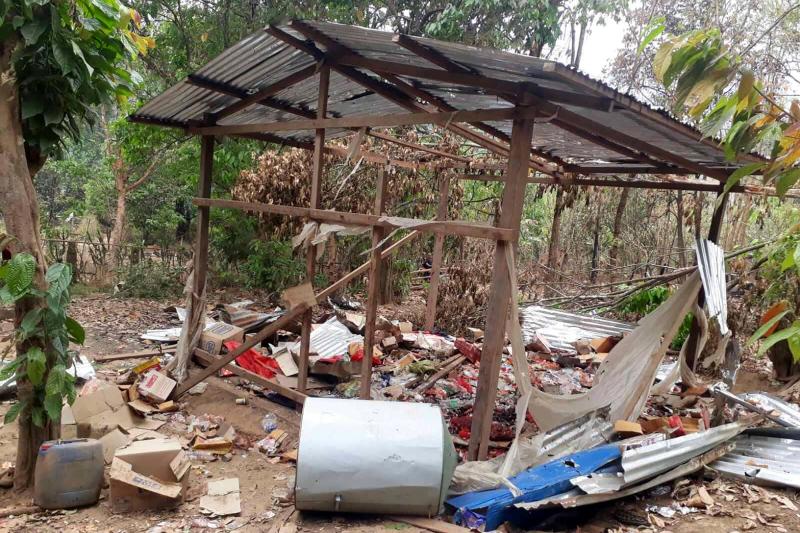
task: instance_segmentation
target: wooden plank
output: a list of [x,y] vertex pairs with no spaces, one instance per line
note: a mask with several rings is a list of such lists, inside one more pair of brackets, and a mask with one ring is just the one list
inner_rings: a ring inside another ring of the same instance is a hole
[[[311,183],[310,208],[318,210],[321,205],[321,181],[324,168],[324,156],[325,128],[315,130],[315,137]],[[301,393],[305,393],[308,374],[310,347],[310,338],[312,322],[312,312],[310,308],[303,316],[302,324],[298,371],[298,389]],[[327,66],[320,69],[317,108],[317,119],[325,119],[327,111],[330,76],[330,70]],[[309,282],[313,282],[315,271],[316,247],[310,246],[306,252],[306,278]]]
[[[301,393],[288,387],[286,387],[273,380],[265,378],[259,375],[228,362],[220,367],[238,376],[248,380],[272,391],[282,395],[300,404],[304,403],[307,395]],[[220,358],[212,355],[202,349],[196,348],[193,353],[195,358],[200,362],[210,368],[218,364]],[[206,379],[207,376],[202,379]]]
[[[328,297],[344,287],[355,278],[369,270],[370,266],[370,261],[368,261],[347,274],[322,291],[317,296],[317,300],[320,304]],[[413,231],[388,247],[381,252],[381,260],[389,258],[397,249],[408,242],[418,237],[421,233],[416,231]]]
[[[209,240],[209,206],[199,206],[198,211],[197,233],[194,251],[194,294],[200,299],[206,286]],[[203,198],[210,198],[211,192],[213,166],[214,136],[202,136],[200,140],[201,144],[200,163],[200,173],[198,185],[198,197]]]
[[209,376],[214,374],[221,368],[225,366],[247,350],[255,346],[281,329],[284,329],[302,315],[308,308],[306,304],[302,304],[289,310],[283,315],[275,321],[267,325],[256,334],[250,337],[236,349],[218,358],[208,367],[202,371],[189,376],[184,382],[178,385],[174,394],[173,399],[178,398],[195,385]]
[[103,363],[112,361],[132,359],[147,358],[175,352],[176,347],[173,347],[162,350],[146,350],[105,355],[93,356],[92,361],[99,363]]
[[514,119],[519,111],[526,115],[519,118],[535,118],[536,111],[532,109],[518,111],[514,108],[491,108],[489,109],[461,110],[446,112],[420,112],[374,115],[357,115],[338,118],[312,119],[276,122],[194,127],[189,128],[190,133],[205,135],[226,135],[244,133],[295,131],[314,129],[341,128],[381,127],[393,127],[420,124],[431,124],[446,125],[459,122],[492,121],[498,121]]
[[423,383],[416,388],[414,392],[421,394],[434,385],[439,380],[464,363],[466,357],[462,355],[443,365],[442,367],[433,374]]
[[261,103],[260,101],[279,92],[284,89],[311,77],[316,73],[317,65],[312,65],[302,69],[243,98],[239,101],[213,114],[211,118],[214,122],[238,112],[253,104]]
[[[440,274],[443,258],[443,249],[445,236],[442,234],[436,234],[434,238],[434,242],[431,273],[426,305],[424,328],[431,332],[434,326],[437,305]],[[448,214],[449,180],[446,176],[439,179],[439,194],[437,210],[437,220],[446,220]]]
[[[499,241],[496,245],[491,287],[487,309],[484,340],[468,452],[468,460],[484,460],[487,456],[490,432],[496,397],[502,350],[505,339],[505,324],[508,312],[510,292],[510,282],[505,248],[513,244],[509,242]],[[529,148],[532,142],[533,122],[529,120],[515,120],[513,124],[512,137],[512,148],[509,157],[507,177],[504,187],[498,225],[505,228],[519,229],[525,194],[528,166]]]
[[[382,227],[372,227],[372,250],[370,254],[368,284],[368,297],[367,301],[364,343],[364,355],[362,360],[361,369],[360,399],[370,399],[372,368],[372,360],[374,349],[375,327],[380,287],[380,277],[382,265],[380,243],[385,235]],[[383,214],[385,207],[386,172],[384,168],[380,168],[377,176],[374,212],[379,216]]]
[[406,141],[385,133],[370,131],[369,135],[373,137],[381,139],[385,141],[428,153],[451,159],[468,163],[470,162],[470,158],[453,154],[439,150],[416,143]]
[[274,204],[246,202],[232,200],[195,198],[193,204],[214,207],[227,208],[300,217],[307,217],[316,220],[359,226],[378,226],[390,229],[401,227],[425,232],[440,233],[495,240],[516,240],[518,231],[465,221],[429,221],[399,217],[394,217],[390,220],[384,220],[375,215],[356,213],[351,213]]

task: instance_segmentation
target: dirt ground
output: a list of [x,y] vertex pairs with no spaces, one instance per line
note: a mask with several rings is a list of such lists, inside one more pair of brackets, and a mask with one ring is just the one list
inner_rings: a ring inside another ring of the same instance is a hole
[[[284,533],[303,532],[415,532],[424,530],[381,517],[303,513],[294,510],[291,499],[295,468],[291,463],[270,463],[260,451],[235,449],[230,461],[193,461],[188,501],[176,510],[121,514],[111,512],[106,488],[102,491],[100,503],[91,507],[0,518],[0,532],[44,531],[115,532],[231,531]],[[684,533],[702,531],[726,532],[743,531],[800,531],[800,499],[797,491],[748,486],[732,480],[714,478],[710,471],[679,482],[676,498],[686,491],[685,485],[704,485],[715,502],[710,508],[689,514],[666,518],[647,511],[648,506],[668,506],[675,501],[671,494],[676,487],[671,485],[628,499],[570,512],[554,518],[548,530],[592,532],[611,531],[642,531]],[[105,295],[92,295],[75,300],[72,312],[86,327],[88,336],[84,354],[93,356],[145,348],[137,338],[144,329],[171,326],[169,316],[162,311],[166,303],[144,300],[118,300]],[[206,414],[222,416],[241,434],[254,438],[264,436],[260,421],[267,412],[274,412],[279,421],[279,427],[289,433],[289,442],[284,444],[284,451],[296,447],[301,417],[295,409],[273,402],[241,386],[238,378],[210,378],[207,390],[201,395],[183,397],[182,411],[185,416]],[[200,512],[199,499],[205,492],[207,481],[237,476],[241,485],[241,516],[210,519]],[[761,361],[744,365],[737,382],[737,391],[773,390],[779,385],[769,380],[769,370]],[[14,460],[17,436],[16,423],[0,427],[0,463]],[[17,495],[8,489],[0,489],[0,509],[32,504],[30,494]],[[100,377],[111,378],[131,362],[118,361],[97,366]],[[0,419],[9,407],[9,402],[0,403]],[[159,431],[169,434],[174,431],[169,423]],[[247,398],[247,405],[236,404],[236,398]]]

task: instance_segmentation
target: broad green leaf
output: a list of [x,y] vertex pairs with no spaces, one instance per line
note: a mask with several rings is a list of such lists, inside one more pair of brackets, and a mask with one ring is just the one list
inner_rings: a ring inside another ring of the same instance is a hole
[[795,255],[793,253],[787,252],[781,265],[781,271],[784,272],[789,269],[793,267],[797,264],[795,259]]
[[20,31],[25,41],[25,44],[29,46],[37,42],[47,28],[49,22],[47,18],[41,17],[25,24]]
[[43,407],[39,406],[34,406],[31,410],[31,419],[34,424],[38,427],[44,427],[46,422],[46,413]]
[[716,207],[718,207],[725,195],[743,178],[753,174],[754,172],[763,168],[767,164],[763,162],[759,162],[755,163],[752,163],[739,168],[731,174],[725,182],[722,194],[717,198]]
[[63,402],[61,394],[48,394],[45,397],[44,404],[44,408],[48,417],[54,421],[60,420],[62,410]]
[[759,339],[786,315],[790,311],[788,309],[776,315],[759,327],[751,337],[747,341],[745,345],[748,346],[753,344]]
[[83,52],[77,42],[72,41],[72,45],[73,51],[76,56],[82,60],[83,64],[87,71],[90,78],[94,72],[94,68],[88,63]]
[[0,368],[0,381],[4,381],[14,376],[17,370],[21,365],[22,363],[26,361],[26,357],[24,355],[14,359],[7,364]]
[[46,371],[46,355],[39,347],[32,347],[26,352],[27,360],[27,374],[30,381],[34,386],[41,385]]
[[24,407],[25,403],[18,401],[12,404],[10,408],[6,413],[4,417],[4,423],[9,424],[13,422],[17,418]]
[[55,263],[49,267],[45,277],[49,285],[47,292],[55,297],[59,296],[68,288],[72,278],[71,268],[67,265],[62,263]]
[[30,254],[24,253],[17,253],[8,263],[8,270],[5,277],[7,287],[13,296],[18,296],[25,292],[31,285],[36,267],[35,259]]
[[777,194],[782,197],[791,189],[800,178],[800,168],[792,168],[783,173],[777,178],[775,186]]
[[45,390],[48,395],[61,395],[65,389],[65,386],[68,382],[67,375],[68,375],[66,367],[64,364],[57,364],[51,369],[45,386]]
[[748,69],[743,71],[739,86],[737,92],[737,97],[740,101],[749,98],[754,86],[755,80],[754,73]]
[[42,113],[44,109],[44,103],[39,95],[27,95],[21,99],[21,116],[23,120],[33,117]]
[[800,362],[800,333],[792,336],[787,339],[787,342],[795,362]]
[[68,316],[65,319],[65,327],[70,337],[70,341],[76,344],[83,345],[85,341],[85,331],[83,327],[75,320]]
[[673,51],[676,44],[674,40],[669,40],[661,44],[654,57],[653,64],[653,69],[655,76],[658,80],[663,82],[665,74],[670,65]]
[[664,23],[664,17],[658,17],[658,18],[653,20],[653,21],[649,26],[649,31],[642,41],[638,48],[637,53],[641,53],[648,45],[664,31],[666,27]]
[[28,311],[21,322],[19,328],[21,331],[23,339],[29,338],[39,324],[41,323],[43,312],[42,308],[36,308]]
[[758,351],[758,355],[762,355],[774,345],[781,341],[786,340],[794,335],[800,334],[800,320],[796,320],[790,327],[777,331],[766,339],[762,344]]

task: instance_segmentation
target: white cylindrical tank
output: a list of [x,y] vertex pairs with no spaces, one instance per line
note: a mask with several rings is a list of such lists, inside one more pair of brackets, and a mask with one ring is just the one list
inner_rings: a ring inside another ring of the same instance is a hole
[[297,464],[295,504],[297,509],[304,510],[403,514],[434,516],[440,512],[457,460],[457,455],[438,406],[429,404],[322,398],[309,398],[304,403]]

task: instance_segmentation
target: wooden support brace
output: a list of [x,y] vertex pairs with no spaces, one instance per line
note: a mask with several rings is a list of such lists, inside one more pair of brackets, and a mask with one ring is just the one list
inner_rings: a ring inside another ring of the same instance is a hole
[[[443,249],[445,236],[442,234],[436,234],[434,238],[434,242],[430,282],[426,305],[424,329],[432,331],[434,325],[437,306],[440,272],[443,260]],[[439,197],[437,209],[437,220],[446,220],[448,213],[449,179],[443,176],[439,181]]]
[[[319,210],[321,202],[321,182],[324,169],[324,154],[325,132],[324,127],[316,130],[313,157],[313,167],[311,183],[310,209]],[[310,309],[303,316],[301,332],[301,340],[298,367],[298,391],[305,394],[307,384],[309,363],[310,337],[312,321],[312,313]],[[330,69],[324,66],[319,72],[319,88],[317,108],[317,119],[324,120],[326,115],[328,100],[328,93],[330,77]],[[306,279],[312,284],[315,274],[316,249],[312,245],[306,252]]]
[[[505,325],[509,307],[510,289],[510,280],[506,258],[506,247],[514,245],[510,242],[498,241],[496,246],[493,272],[488,305],[484,340],[468,452],[468,460],[483,460],[487,456],[490,432],[496,397],[502,350],[505,339]],[[532,142],[533,122],[528,120],[515,120],[513,126],[507,178],[504,187],[498,226],[519,229],[525,193],[529,148]]]
[[[376,318],[380,286],[380,274],[382,265],[380,243],[383,239],[384,233],[381,227],[372,227],[372,249],[370,253],[368,285],[368,296],[366,312],[366,319],[364,341],[364,352],[361,367],[360,399],[370,399],[370,394],[372,370],[372,360],[374,349],[374,339]],[[375,214],[381,216],[385,207],[385,169],[380,167],[376,181]]]
[[300,317],[309,308],[307,304],[302,303],[288,311],[275,321],[267,325],[256,334],[247,340],[234,350],[217,358],[206,369],[191,376],[177,387],[173,398],[178,398],[195,385],[215,373],[242,354],[276,333],[279,329],[284,329],[290,324]]

